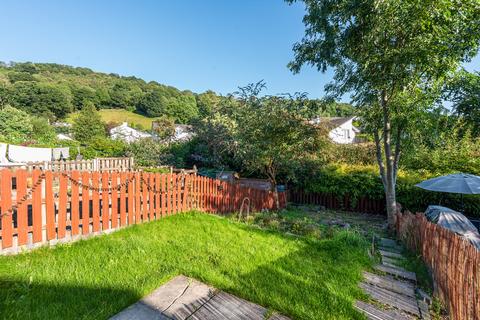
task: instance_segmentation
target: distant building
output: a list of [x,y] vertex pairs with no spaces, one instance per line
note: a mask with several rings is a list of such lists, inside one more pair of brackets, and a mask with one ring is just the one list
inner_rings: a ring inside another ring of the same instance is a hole
[[[165,138],[165,142],[185,142],[190,140],[194,135],[193,131],[193,127],[190,125],[179,124],[175,124],[174,127],[174,131],[173,135],[166,139]],[[156,132],[162,124],[161,122],[156,121],[152,121],[152,132]]]
[[176,124],[175,127],[175,133],[171,140],[176,142],[189,141],[194,135],[191,125],[186,125]]
[[331,140],[336,143],[343,144],[349,144],[357,142],[356,134],[361,133],[359,129],[353,125],[353,121],[357,118],[355,117],[316,117],[308,122],[312,124],[321,126],[325,126],[329,131],[328,135]]
[[59,133],[60,134],[56,134],[58,135],[56,136],[58,140],[69,141],[73,140],[70,136],[65,134]]
[[127,122],[123,122],[121,125],[110,129],[110,135],[112,139],[122,140],[123,141],[128,143],[135,142],[141,139],[149,138],[153,138],[154,136],[152,134],[148,133],[129,127]]

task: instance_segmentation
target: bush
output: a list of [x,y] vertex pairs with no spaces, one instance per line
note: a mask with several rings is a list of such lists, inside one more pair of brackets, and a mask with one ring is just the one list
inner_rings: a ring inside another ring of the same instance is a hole
[[166,146],[161,144],[156,141],[152,139],[141,139],[141,140],[131,143],[126,146],[126,155],[130,157],[134,157],[136,165],[140,166],[151,167],[163,165],[165,161]]
[[[341,165],[328,165],[323,168],[310,171],[308,178],[300,179],[304,183],[299,183],[295,186],[303,189],[307,192],[315,192],[335,195],[341,200],[346,194],[354,202],[362,197],[366,197],[372,199],[384,199],[384,190],[378,170],[377,166]],[[419,211],[424,211],[429,204],[441,204],[456,210],[461,210],[461,196],[456,194],[432,192],[424,190],[415,186],[419,182],[439,175],[440,174],[419,170],[414,172],[410,171],[400,170],[398,174],[397,183],[397,200],[405,208],[414,212]],[[463,196],[464,206],[463,210],[467,215],[476,216],[480,216],[480,196]]]
[[0,110],[0,140],[4,142],[16,144],[20,144],[30,139],[33,132],[33,128],[30,117],[25,111],[19,110],[9,106],[7,106]]
[[[91,159],[99,157],[121,157],[125,156],[125,152],[126,146],[124,142],[120,140],[113,140],[108,138],[102,137],[97,137],[89,141],[88,145],[80,148],[80,152],[85,159]],[[72,150],[71,158],[74,159],[77,153],[76,150]]]

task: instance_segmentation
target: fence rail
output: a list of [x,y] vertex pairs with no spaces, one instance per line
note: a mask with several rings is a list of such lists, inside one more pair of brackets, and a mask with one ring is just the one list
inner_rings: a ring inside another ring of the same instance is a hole
[[[150,221],[174,214],[194,209],[212,213],[225,213],[239,210],[245,198],[250,198],[250,210],[274,209],[275,203],[271,192],[241,187],[217,180],[190,174],[168,174],[137,172],[78,171],[58,172],[37,170],[29,171],[21,169],[12,171],[5,169],[0,171],[0,254],[13,253],[48,243],[52,244],[74,240],[83,236],[107,232],[129,225]],[[282,193],[282,206],[285,205],[285,197]]]
[[289,190],[288,196],[289,202],[300,204],[306,204],[321,205],[328,209],[341,210],[366,213],[379,214],[385,214],[385,201],[382,199],[370,199],[366,197],[362,197],[354,201],[347,195],[342,197],[338,197],[332,194],[316,193],[308,193],[301,190]]
[[75,171],[73,170],[82,171],[126,171],[133,170],[134,166],[133,158],[121,157],[119,158],[98,158],[87,160],[60,160],[56,161],[34,162],[30,162],[25,165],[19,165],[20,167],[24,167],[28,170],[38,169],[54,171]]
[[399,237],[409,249],[422,255],[424,261],[432,271],[435,290],[439,297],[448,307],[451,319],[465,319],[480,320],[480,252],[468,241],[454,233],[433,223],[427,221],[423,214],[399,213],[397,215],[396,227]]

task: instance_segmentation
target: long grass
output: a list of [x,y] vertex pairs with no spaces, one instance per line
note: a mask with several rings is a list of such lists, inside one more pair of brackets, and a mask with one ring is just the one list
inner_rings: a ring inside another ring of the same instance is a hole
[[199,213],[189,213],[169,217],[164,219],[127,228],[112,234],[53,248],[44,248],[20,255],[0,257],[0,317],[8,319],[104,319],[117,313],[178,274],[189,276],[296,319],[359,319],[363,317],[353,309],[353,299],[363,296],[356,285],[361,278],[361,271],[370,265],[366,249],[369,245],[359,234],[349,231],[338,231],[327,239],[315,240],[268,231],[220,217]]
[[[155,118],[150,118],[143,115],[139,114],[123,109],[100,109],[99,113],[103,121],[107,123],[112,122],[122,124],[120,123],[126,122],[130,125],[141,125],[144,130],[151,130],[152,121],[158,120]],[[74,118],[79,114],[77,113],[72,113],[67,120],[67,122],[72,122]]]

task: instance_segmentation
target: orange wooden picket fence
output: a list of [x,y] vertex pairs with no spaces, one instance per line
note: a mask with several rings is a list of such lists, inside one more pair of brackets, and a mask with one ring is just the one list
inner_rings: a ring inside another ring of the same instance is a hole
[[[5,169],[0,171],[0,237],[1,241],[0,254],[13,253],[26,249],[30,249],[46,243],[52,244],[69,241],[95,234],[106,233],[125,226],[154,220],[167,216],[194,209],[210,213],[225,213],[237,211],[247,202],[250,211],[275,208],[275,201],[271,192],[242,187],[218,180],[191,174],[168,174],[137,172],[133,171],[123,172],[75,171],[65,172],[14,170]],[[281,205],[285,206],[285,195],[281,193]]]
[[422,255],[424,261],[432,272],[436,293],[449,309],[450,318],[456,320],[465,319],[480,320],[480,253],[470,242],[450,231],[426,220],[423,214],[412,214],[408,212],[402,213],[398,212],[396,222],[397,234],[409,249]]

